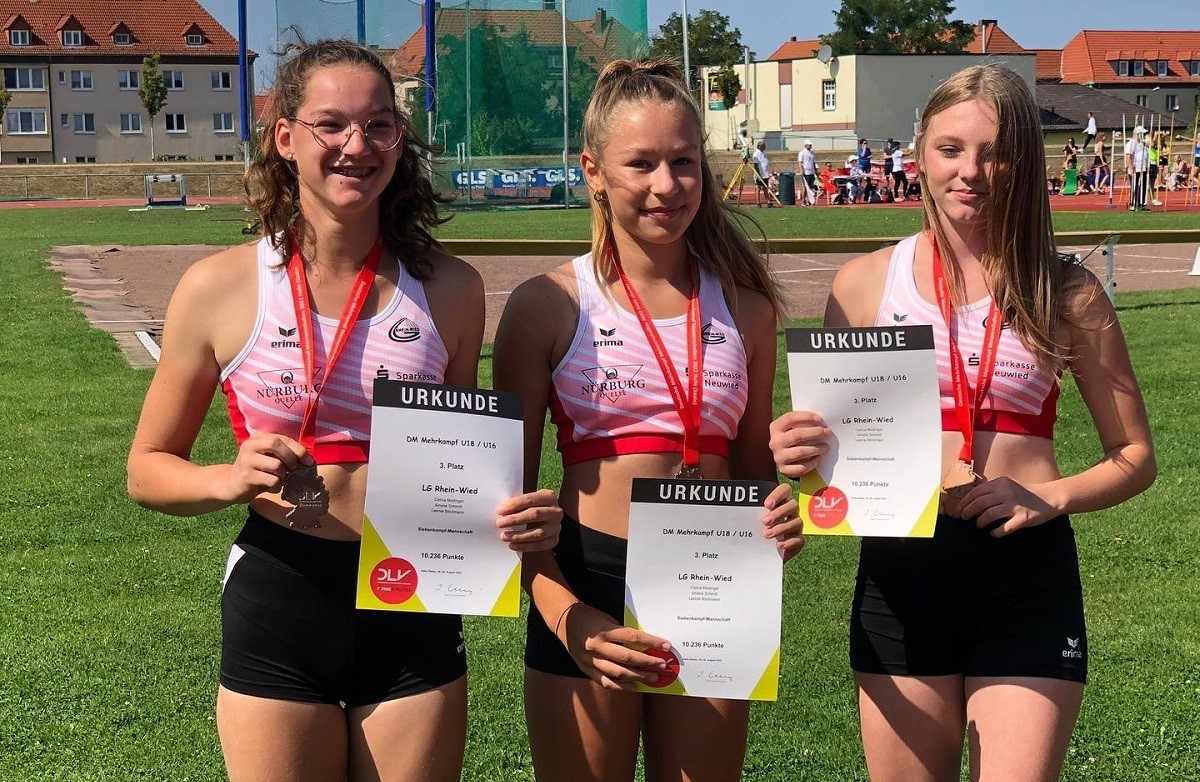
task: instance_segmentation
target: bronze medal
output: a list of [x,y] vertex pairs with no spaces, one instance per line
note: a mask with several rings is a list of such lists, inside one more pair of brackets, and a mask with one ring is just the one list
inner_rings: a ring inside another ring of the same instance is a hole
[[301,530],[321,527],[320,521],[329,511],[329,494],[315,464],[295,468],[287,473],[284,479],[281,496],[283,500],[293,505],[286,515],[290,527]]
[[947,472],[943,479],[942,486],[942,503],[944,512],[957,516],[964,498],[979,481],[980,477],[974,472],[973,464],[959,459]]

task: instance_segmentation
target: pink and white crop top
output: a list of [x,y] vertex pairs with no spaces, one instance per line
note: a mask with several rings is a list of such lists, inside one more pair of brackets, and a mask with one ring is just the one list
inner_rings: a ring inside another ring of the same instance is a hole
[[[321,389],[316,418],[316,444],[313,455],[318,463],[359,463],[368,461],[373,382],[377,377],[441,384],[449,355],[430,315],[423,285],[401,265],[395,295],[374,318],[357,320],[330,379],[323,378],[327,345],[333,340],[339,320],[314,314],[314,378]],[[232,428],[239,445],[255,432],[264,431],[297,438],[309,396],[291,292],[283,257],[264,237],[258,244],[258,308],[255,326],[245,346],[221,372],[220,378],[227,402]]]
[[[1056,405],[1060,390],[1058,370],[1040,365],[1008,327],[1003,326],[992,383],[976,422],[976,431],[991,431],[1051,438],[1057,415]],[[922,298],[916,288],[913,265],[918,236],[912,236],[897,244],[893,251],[885,290],[875,322],[876,326],[915,325],[932,324],[937,358],[943,431],[960,431],[956,416],[949,353],[950,347],[947,329],[938,306]],[[964,361],[972,400],[977,379],[981,350],[991,301],[990,297],[953,310],[954,337]]]
[[[551,417],[558,430],[558,448],[566,465],[623,454],[683,452],[683,426],[659,366],[635,314],[617,306],[604,295],[595,278],[590,253],[572,261],[579,292],[579,319],[572,344],[552,373]],[[727,457],[729,440],[735,437],[747,403],[748,383],[745,348],[716,277],[700,266],[700,309],[704,380],[700,438],[700,452]],[[687,382],[687,314],[654,322],[686,390]]]

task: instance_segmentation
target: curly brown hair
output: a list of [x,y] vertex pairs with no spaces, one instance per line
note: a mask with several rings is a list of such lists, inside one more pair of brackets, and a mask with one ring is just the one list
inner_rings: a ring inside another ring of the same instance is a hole
[[[276,146],[274,129],[280,120],[292,121],[304,100],[311,75],[316,69],[338,65],[352,65],[373,71],[389,85],[393,84],[392,75],[379,57],[369,49],[349,41],[334,39],[294,45],[285,52],[274,81],[273,98],[264,117],[260,156],[248,168],[244,180],[250,208],[261,216],[263,236],[287,258],[293,250],[293,225],[302,219],[297,172],[293,163],[283,158]],[[428,250],[440,246],[430,232],[448,218],[439,218],[438,205],[452,200],[439,194],[432,185],[426,154],[437,150],[419,137],[406,114],[397,107],[392,90],[392,108],[402,132],[401,152],[393,175],[380,197],[379,225],[384,245],[415,278],[423,280],[431,277],[433,269]]]

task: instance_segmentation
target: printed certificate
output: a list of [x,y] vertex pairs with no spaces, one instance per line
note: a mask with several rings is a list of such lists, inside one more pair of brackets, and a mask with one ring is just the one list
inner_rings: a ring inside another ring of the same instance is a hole
[[763,502],[775,485],[761,482],[724,480],[634,479],[630,506],[624,624],[671,641],[672,653],[650,651],[668,661],[668,667],[654,687],[638,685],[638,690],[655,693],[748,700],[777,700],[782,600],[782,559],[773,542],[763,537]]
[[523,466],[523,419],[519,395],[476,389],[377,379],[374,388],[370,458],[357,587],[357,607],[370,609],[515,617],[519,614],[520,557],[499,539],[495,521],[497,504],[521,493]]
[[806,534],[907,537],[932,537],[935,526],[941,483],[941,424],[938,382],[932,327],[926,326],[787,330],[788,365],[793,409],[819,413],[833,432],[829,450],[816,469],[800,479],[800,507]]

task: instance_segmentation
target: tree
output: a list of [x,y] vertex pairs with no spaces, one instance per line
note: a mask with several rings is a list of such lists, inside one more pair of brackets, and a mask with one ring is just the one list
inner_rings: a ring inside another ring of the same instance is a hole
[[[3,84],[0,84],[0,121],[3,121],[6,109],[13,96]],[[3,133],[3,128],[0,128],[0,133]],[[0,157],[0,162],[2,162],[2,157]]]
[[740,78],[730,65],[724,63],[713,77],[713,83],[721,96],[723,104],[726,110],[730,110],[736,105],[741,86]]
[[[698,83],[698,67],[703,66],[722,66],[731,65],[741,60],[743,55],[740,30],[736,28],[730,29],[730,20],[728,16],[712,10],[700,10],[695,16],[688,14],[688,34],[690,77],[693,85]],[[650,38],[650,56],[679,63],[683,63],[682,28],[682,16],[674,11]]]
[[150,134],[150,158],[152,162],[155,158],[154,143],[154,119],[166,104],[169,96],[164,80],[160,71],[161,58],[156,50],[152,50],[151,54],[143,58],[140,76],[140,85],[138,91],[138,97],[149,116]]
[[819,37],[821,41],[831,47],[835,54],[911,54],[962,53],[973,38],[974,28],[961,20],[950,21],[948,16],[956,10],[949,0],[842,0],[841,8],[835,13],[836,32]]

